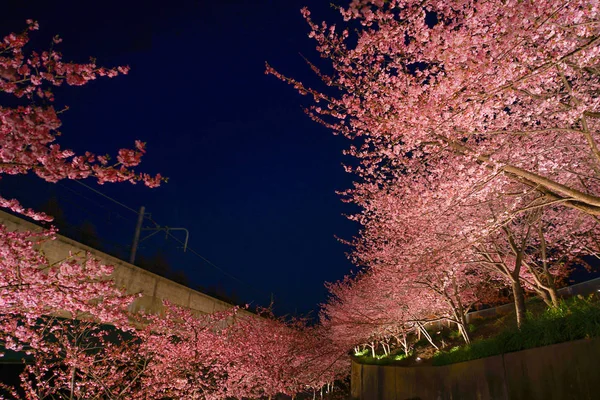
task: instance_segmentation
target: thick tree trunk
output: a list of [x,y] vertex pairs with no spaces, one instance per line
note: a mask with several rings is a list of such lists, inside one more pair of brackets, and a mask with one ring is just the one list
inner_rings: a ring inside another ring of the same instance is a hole
[[514,298],[515,308],[516,314],[517,324],[520,330],[525,320],[526,316],[526,310],[524,292],[518,279],[512,282],[512,290]]

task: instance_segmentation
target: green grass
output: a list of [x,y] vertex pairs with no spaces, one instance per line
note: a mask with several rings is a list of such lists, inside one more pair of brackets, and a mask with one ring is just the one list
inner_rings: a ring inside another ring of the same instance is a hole
[[362,357],[368,355],[370,351],[368,348],[366,348],[361,351],[357,353],[356,351],[354,354],[357,357]]
[[534,317],[531,313],[520,330],[514,327],[510,327],[500,331],[498,335],[491,338],[475,341],[470,346],[455,347],[447,351],[438,352],[433,358],[433,365],[444,365],[486,357],[511,352],[579,339],[594,337],[600,337],[600,304],[592,299],[585,299],[576,297],[563,302],[557,309],[548,309]]
[[[391,354],[386,356],[384,355],[376,355],[376,357],[373,357],[364,353],[360,355],[355,354],[355,358],[360,364],[379,365],[389,365],[405,359],[411,356],[411,353],[408,356],[403,353]],[[368,351],[367,354],[371,354]]]

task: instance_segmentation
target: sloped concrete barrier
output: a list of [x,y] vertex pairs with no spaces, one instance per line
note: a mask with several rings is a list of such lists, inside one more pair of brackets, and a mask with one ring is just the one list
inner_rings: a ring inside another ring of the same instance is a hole
[[351,394],[353,399],[368,400],[567,400],[600,400],[600,338],[595,338],[563,343],[439,367],[428,366],[414,367],[364,365],[352,361]]
[[[88,254],[106,264],[114,266],[113,278],[117,286],[126,288],[128,293],[142,293],[142,297],[135,300],[130,307],[131,312],[143,311],[153,313],[160,313],[163,308],[163,300],[167,300],[172,303],[202,313],[210,313],[227,310],[234,306],[225,302],[189,288],[104,253],[58,234],[56,240],[46,241],[42,246],[42,250],[51,264],[64,259],[71,253],[78,254],[78,258],[85,258]],[[39,226],[7,213],[0,210],[0,223],[6,226],[9,231],[30,231],[35,232],[41,230]],[[242,309],[239,315],[253,315]]]

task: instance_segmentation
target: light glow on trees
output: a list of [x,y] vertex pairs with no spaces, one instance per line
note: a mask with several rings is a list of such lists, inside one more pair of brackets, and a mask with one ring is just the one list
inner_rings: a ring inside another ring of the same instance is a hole
[[346,153],[352,160],[345,168],[357,177],[353,187],[342,193],[344,200],[360,205],[362,211],[350,217],[362,225],[359,237],[349,243],[355,246],[351,258],[366,271],[329,286],[331,298],[322,308],[322,325],[331,331],[336,340],[360,353],[368,349],[389,352],[389,343],[409,349],[406,333],[424,333],[421,324],[441,318],[456,323],[466,342],[470,342],[465,326],[465,312],[478,303],[494,304],[500,287],[511,287],[519,325],[525,317],[524,291],[536,292],[550,307],[557,305],[556,287],[567,273],[567,261],[598,252],[596,216],[600,214],[600,156],[597,143],[600,136],[600,21],[600,10],[596,2],[547,0],[537,1],[493,1],[453,0],[442,2],[406,0],[354,0],[339,12],[355,29],[315,22],[308,8],[302,11],[321,57],[331,64],[325,68],[308,63],[328,89],[320,90],[289,77],[267,64],[266,73],[280,78],[313,101],[305,109],[310,118],[352,141]]

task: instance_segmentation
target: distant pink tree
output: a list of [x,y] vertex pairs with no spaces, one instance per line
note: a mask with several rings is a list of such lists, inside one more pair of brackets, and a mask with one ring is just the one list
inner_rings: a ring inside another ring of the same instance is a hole
[[408,277],[404,278],[398,273],[387,273],[380,270],[372,270],[351,278],[347,277],[342,281],[327,285],[331,296],[322,307],[320,318],[321,324],[338,346],[348,349],[361,349],[368,348],[374,358],[380,348],[386,356],[391,352],[391,345],[401,346],[407,354],[411,347],[408,338],[409,334],[424,334],[433,346],[437,346],[424,328],[427,323],[440,320],[445,308],[443,301],[432,292],[424,290],[423,286],[414,282]]
[[229,396],[229,388],[226,384],[233,361],[232,355],[236,348],[228,345],[228,330],[236,313],[236,309],[210,314],[203,314],[166,303],[165,312],[161,315],[147,316],[148,324],[145,329],[137,333],[141,339],[140,349],[142,354],[146,354],[149,360],[142,382],[142,390],[137,394],[138,398],[182,398],[221,399]]
[[278,393],[292,396],[308,391],[318,391],[325,387],[332,387],[334,381],[347,375],[349,364],[346,349],[340,351],[320,327],[308,326],[307,321],[300,319],[285,320],[274,316],[266,309],[260,317],[239,315],[227,332],[229,346],[234,352],[226,386],[229,394],[234,397],[265,398],[274,398]]

